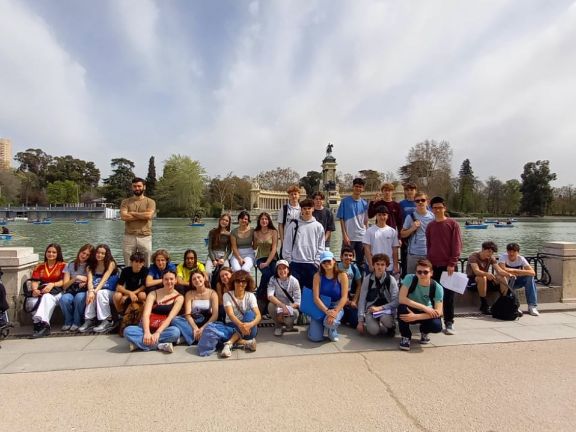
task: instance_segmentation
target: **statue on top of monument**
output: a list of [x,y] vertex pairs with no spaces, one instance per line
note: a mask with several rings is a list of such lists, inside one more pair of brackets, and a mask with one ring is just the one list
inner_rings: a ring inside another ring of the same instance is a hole
[[334,144],[330,143],[327,146],[326,151],[327,155],[331,155],[333,147],[333,145]]

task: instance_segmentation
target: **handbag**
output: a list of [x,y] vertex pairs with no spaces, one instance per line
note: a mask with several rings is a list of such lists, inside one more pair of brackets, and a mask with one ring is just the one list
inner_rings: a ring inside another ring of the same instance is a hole
[[155,332],[153,331],[159,330],[158,329],[166,319],[167,317],[166,315],[162,315],[154,313],[150,313],[149,322],[149,327],[150,331]]
[[[301,312],[309,316],[314,319],[318,320],[322,320],[326,314],[321,310],[317,306],[314,301],[313,291],[309,288],[305,287],[302,290],[302,295],[300,307]],[[330,297],[326,296],[320,295],[320,299],[324,305],[328,307],[331,303]]]

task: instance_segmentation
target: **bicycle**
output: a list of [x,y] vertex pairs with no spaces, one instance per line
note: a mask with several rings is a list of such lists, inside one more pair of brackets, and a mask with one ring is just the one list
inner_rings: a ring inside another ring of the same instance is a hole
[[534,269],[536,274],[535,279],[536,283],[547,286],[551,285],[551,276],[549,270],[545,264],[544,260],[548,256],[539,252],[534,256],[529,257],[527,256],[525,257],[529,263]]

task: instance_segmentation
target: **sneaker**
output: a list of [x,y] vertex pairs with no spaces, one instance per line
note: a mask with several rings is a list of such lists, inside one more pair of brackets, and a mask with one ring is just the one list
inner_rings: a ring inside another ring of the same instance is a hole
[[410,349],[411,342],[409,338],[406,337],[402,337],[399,345],[400,350],[409,351]]
[[339,340],[339,336],[336,330],[332,329],[331,328],[328,332],[328,336],[331,341],[334,342],[338,342]]
[[519,309],[518,307],[517,316],[518,318],[522,317],[524,313],[523,312],[520,307]]
[[161,351],[169,353],[173,353],[174,351],[174,347],[172,343],[159,343],[158,346],[158,350]]
[[63,325],[61,329],[62,332],[68,332],[71,328],[73,326],[69,325]]
[[105,319],[97,326],[93,329],[94,332],[99,333],[103,333],[113,328],[114,326],[114,322],[110,319]]
[[40,323],[40,326],[38,330],[35,330],[32,336],[34,338],[39,338],[47,336],[51,335],[50,334],[50,325],[46,323]]
[[430,338],[428,334],[426,333],[421,333],[420,342],[421,345],[429,344],[430,342]]
[[255,352],[257,347],[256,340],[254,339],[249,339],[251,340],[247,340],[244,345],[244,348],[246,352]]
[[491,315],[491,307],[486,303],[485,303],[480,306],[480,310],[483,315]]
[[530,305],[528,309],[528,313],[533,316],[539,316],[540,314],[538,310],[537,311],[537,306],[534,306]]
[[227,358],[231,357],[231,344],[229,343],[225,343],[220,353],[220,357],[223,358]]
[[96,325],[96,320],[94,319],[86,319],[84,323],[79,327],[78,331],[81,333],[85,333],[91,331]]
[[455,335],[455,330],[454,325],[452,322],[448,322],[446,323],[445,324],[445,328],[444,333],[447,335]]
[[131,343],[129,345],[129,350],[130,352],[134,352],[134,351],[138,350],[138,348],[135,344]]
[[79,328],[80,327],[74,324],[70,327],[69,331],[72,332],[77,332]]
[[280,337],[281,335],[282,337],[283,332],[281,327],[276,327],[274,331],[274,336]]

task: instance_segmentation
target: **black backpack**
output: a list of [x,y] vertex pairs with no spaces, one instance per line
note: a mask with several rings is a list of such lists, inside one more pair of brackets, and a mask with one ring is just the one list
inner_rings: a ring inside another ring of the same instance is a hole
[[508,289],[507,293],[505,295],[501,295],[492,306],[492,317],[498,319],[502,320],[511,321],[515,320],[523,315],[519,311],[520,304],[518,299],[515,293],[512,289]]

